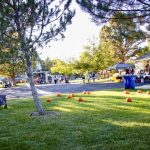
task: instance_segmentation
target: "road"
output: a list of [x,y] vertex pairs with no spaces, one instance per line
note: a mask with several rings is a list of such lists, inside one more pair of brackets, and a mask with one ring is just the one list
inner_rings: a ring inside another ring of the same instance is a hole
[[[36,85],[37,90],[39,94],[39,96],[42,96],[51,95],[55,93],[73,93],[87,91],[94,91],[103,90],[119,88],[124,88],[124,84],[122,83],[106,83],[84,84],[69,84],[65,83],[63,84],[55,84],[57,85],[52,84],[48,84]],[[3,95],[7,95],[7,99],[25,98],[30,97],[32,96],[30,88],[28,84],[24,86],[13,87],[9,88],[0,88],[0,94]]]

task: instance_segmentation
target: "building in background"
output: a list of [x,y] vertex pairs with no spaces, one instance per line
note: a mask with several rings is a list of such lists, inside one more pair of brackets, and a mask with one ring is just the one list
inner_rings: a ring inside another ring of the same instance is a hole
[[42,64],[38,61],[36,64],[36,66],[33,72],[33,77],[36,84],[40,84],[51,83],[51,80],[50,71],[43,71],[41,65]]
[[146,54],[137,58],[135,61],[135,68],[136,72],[143,70],[146,74],[150,74],[150,52]]

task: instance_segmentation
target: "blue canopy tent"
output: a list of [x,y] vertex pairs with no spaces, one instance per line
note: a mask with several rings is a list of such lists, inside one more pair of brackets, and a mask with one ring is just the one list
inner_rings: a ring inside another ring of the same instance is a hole
[[134,65],[125,63],[118,63],[108,68],[110,70],[117,70],[130,69],[134,69],[136,67]]

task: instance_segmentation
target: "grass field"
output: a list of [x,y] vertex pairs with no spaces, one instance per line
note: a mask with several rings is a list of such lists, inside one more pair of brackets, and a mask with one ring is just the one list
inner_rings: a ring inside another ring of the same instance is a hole
[[[50,103],[46,102],[48,97],[41,98],[43,105],[46,111],[54,111],[58,114],[54,115],[40,116],[30,116],[31,112],[35,111],[35,108],[32,99],[24,99],[8,100],[8,109],[0,108],[0,149],[2,150],[6,149],[11,150],[48,150],[46,149],[53,150],[150,150],[150,95],[145,94],[147,90],[143,90],[142,95],[133,90],[128,94],[123,94],[124,89],[119,89],[115,90],[93,92],[89,95],[85,95],[82,93],[77,93],[75,98],[69,99],[66,98],[66,94],[61,97],[52,96],[53,101]],[[85,101],[81,102],[76,101],[77,97],[83,97]],[[126,101],[126,97],[131,97],[134,101],[130,103]]]

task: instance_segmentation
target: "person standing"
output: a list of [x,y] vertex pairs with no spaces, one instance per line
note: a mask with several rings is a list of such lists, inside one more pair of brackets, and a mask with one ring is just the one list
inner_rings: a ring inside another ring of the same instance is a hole
[[91,78],[91,74],[88,74],[88,83],[90,83]]
[[96,77],[95,73],[92,73],[93,84],[94,82],[95,84],[95,77]]
[[82,78],[84,85],[85,83],[85,76],[83,74]]
[[57,82],[57,78],[55,74],[54,76],[54,82],[56,85]]

